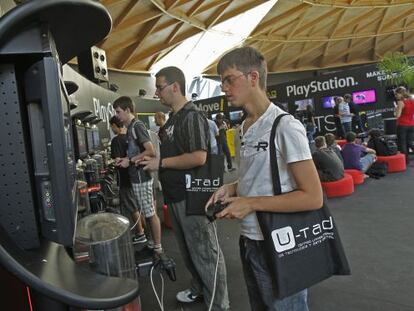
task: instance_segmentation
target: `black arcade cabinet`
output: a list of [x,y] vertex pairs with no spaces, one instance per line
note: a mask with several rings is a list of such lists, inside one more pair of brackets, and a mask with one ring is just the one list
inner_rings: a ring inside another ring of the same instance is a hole
[[[100,275],[76,264],[71,257],[70,248],[73,244],[77,213],[77,184],[69,98],[62,75],[62,66],[75,56],[103,39],[111,30],[111,19],[105,8],[98,1],[78,0],[34,0],[18,6],[0,18],[0,169],[0,267],[27,287],[28,299],[34,310],[110,309],[126,304],[138,297],[138,283],[134,280]],[[0,309],[5,309],[2,301],[0,301]]]

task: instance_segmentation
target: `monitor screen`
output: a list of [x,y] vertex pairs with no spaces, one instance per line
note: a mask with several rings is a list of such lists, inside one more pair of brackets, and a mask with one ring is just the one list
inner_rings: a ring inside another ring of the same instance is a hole
[[230,121],[236,123],[240,122],[243,116],[243,112],[242,110],[238,110],[236,111],[230,111],[229,114]]
[[297,110],[306,110],[306,108],[309,104],[310,105],[313,107],[313,99],[311,98],[307,99],[296,100],[294,103],[297,107],[296,111]]
[[335,97],[338,97],[336,96],[330,96],[326,97],[323,97],[322,100],[322,107],[325,108],[333,108],[335,104],[335,100],[334,102]]
[[81,159],[85,158],[87,155],[88,154],[87,149],[86,140],[85,127],[78,125],[76,125],[76,144],[78,152],[78,154],[77,156]]
[[88,153],[90,154],[94,152],[93,137],[93,132],[91,128],[86,128],[86,140]]
[[353,101],[354,103],[359,105],[371,103],[375,103],[376,101],[376,91],[373,89],[369,90],[367,90],[355,92],[352,93]]
[[92,132],[93,134],[93,148],[95,151],[99,150],[101,145],[100,143],[100,139],[99,130],[98,128],[94,128]]

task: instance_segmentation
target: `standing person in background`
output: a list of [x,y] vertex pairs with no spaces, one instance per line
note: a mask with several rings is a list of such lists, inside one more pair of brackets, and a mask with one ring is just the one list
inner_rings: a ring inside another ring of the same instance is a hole
[[224,154],[226,158],[227,166],[228,171],[232,171],[234,170],[230,153],[227,142],[227,137],[226,132],[228,129],[227,123],[225,122],[223,114],[220,113],[216,115],[216,123],[219,130],[219,137],[217,141],[218,143],[218,150],[220,154]]
[[211,153],[214,154],[218,154],[218,146],[217,139],[219,136],[219,130],[216,124],[212,119],[211,121],[211,117],[207,117],[208,125],[209,123],[210,137],[210,143]]
[[309,143],[315,142],[314,141],[314,135],[316,132],[316,125],[315,121],[313,108],[312,105],[307,105],[305,114],[306,116],[306,128],[307,136]]
[[166,116],[163,112],[159,111],[155,113],[154,117],[156,125],[159,127],[157,133],[161,141],[161,138],[164,134],[165,136],[165,131],[164,126],[166,122]]
[[349,104],[350,109],[350,113],[353,114],[352,121],[352,130],[357,133],[361,133],[364,132],[364,128],[363,128],[361,119],[359,113],[359,107],[354,102],[353,104],[353,99],[351,94],[345,94],[343,98],[345,102]]
[[343,97],[338,96],[335,100],[338,104],[338,112],[342,127],[345,135],[352,130],[352,120],[353,114],[351,114],[350,109],[350,108],[347,102],[345,102]]
[[397,101],[396,113],[395,114],[397,118],[397,138],[398,150],[406,155],[406,163],[409,164],[409,148],[414,151],[414,100],[410,96],[408,92],[405,87],[400,86],[394,91],[395,97]]
[[[122,214],[131,220],[131,226],[135,226],[135,230],[136,234],[132,238],[134,244],[143,243],[147,242],[147,241],[142,224],[143,218],[139,210],[129,177],[128,170],[129,169],[118,166],[117,168],[118,172],[118,178],[120,205]],[[111,141],[111,158],[117,161],[127,156],[127,150],[128,146],[127,141],[126,129],[118,117],[114,116],[109,121],[112,131],[116,135]]]
[[134,104],[131,97],[123,96],[114,101],[113,106],[118,117],[127,128],[127,138],[128,142],[127,157],[122,158],[117,161],[117,165],[124,168],[128,168],[129,175],[135,196],[142,213],[150,227],[153,240],[148,243],[148,247],[153,250],[155,256],[160,256],[163,252],[161,244],[161,228],[160,221],[156,212],[155,208],[153,192],[153,178],[148,172],[144,171],[140,163],[145,156],[155,157],[155,150],[150,138],[149,134],[143,122],[135,118],[134,113]]
[[340,117],[339,112],[339,105],[340,101],[339,97],[336,97],[334,98],[333,115],[336,128],[336,135],[337,139],[341,139],[345,137],[344,129],[343,128]]
[[[206,206],[220,201],[227,206],[217,217],[241,220],[241,233],[239,243],[244,276],[248,292],[251,311],[308,311],[307,298],[307,289],[282,299],[275,298],[273,287],[273,277],[266,260],[264,239],[256,213],[262,211],[280,213],[297,212],[318,209],[323,205],[321,184],[311,155],[304,126],[290,114],[280,119],[275,138],[276,154],[270,154],[269,145],[271,129],[276,118],[285,112],[269,101],[266,91],[267,65],[262,54],[249,46],[230,51],[221,58],[217,66],[217,71],[222,80],[222,90],[233,107],[242,108],[246,111],[247,116],[241,127],[240,133],[241,139],[239,178],[235,183],[223,185],[212,196]],[[282,194],[274,196],[270,164],[277,157]]]
[[[187,210],[191,210],[191,206],[187,206],[186,193],[186,173],[206,164],[209,141],[209,127],[205,115],[192,102],[187,100],[185,96],[185,78],[183,72],[178,67],[167,67],[160,70],[156,75],[156,93],[161,103],[172,109],[169,119],[165,125],[166,136],[161,140],[161,154],[159,160],[146,156],[142,162],[145,166],[145,170],[154,171],[158,170],[165,200],[168,205],[173,228],[185,265],[192,277],[190,288],[179,292],[176,297],[179,302],[190,303],[203,298],[208,307],[210,303],[213,291],[216,285],[215,297],[213,301],[212,311],[224,311],[229,310],[229,304],[225,261],[220,246],[216,244],[214,229],[205,215],[187,215]],[[217,278],[215,283],[216,268],[217,270]]]

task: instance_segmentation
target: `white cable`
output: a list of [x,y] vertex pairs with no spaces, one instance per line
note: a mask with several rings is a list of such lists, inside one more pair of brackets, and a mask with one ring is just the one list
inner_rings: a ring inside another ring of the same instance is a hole
[[152,287],[154,293],[158,303],[161,311],[164,311],[163,303],[164,295],[164,280],[162,275],[160,271],[161,283],[161,301],[160,298],[158,296],[153,280],[153,273],[154,267],[153,265],[150,271],[150,279]]
[[213,227],[216,240],[217,250],[217,260],[215,270],[213,286],[213,291],[208,311],[211,311],[213,304],[215,296],[216,290],[217,280],[218,268],[220,256],[220,247],[218,239],[216,223],[214,222],[212,222]]

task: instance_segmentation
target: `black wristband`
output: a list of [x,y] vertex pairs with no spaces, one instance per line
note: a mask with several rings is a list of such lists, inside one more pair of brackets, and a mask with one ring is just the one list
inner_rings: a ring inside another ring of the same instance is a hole
[[160,156],[159,165],[159,170],[163,168],[162,163],[162,159]]

